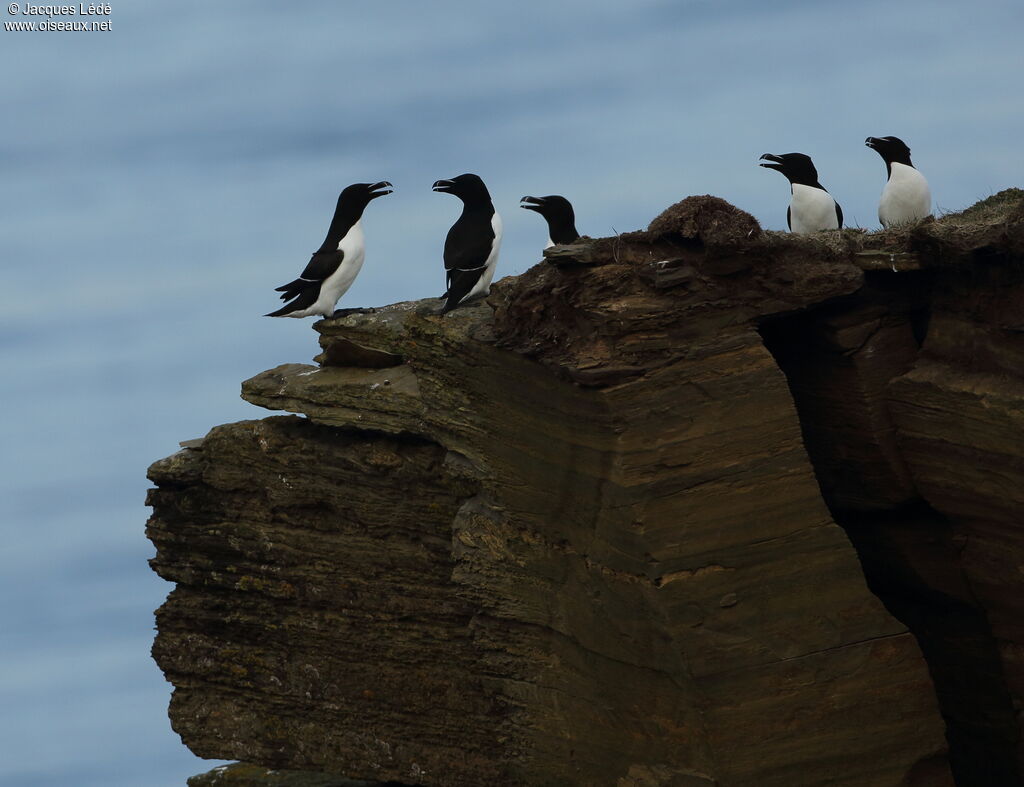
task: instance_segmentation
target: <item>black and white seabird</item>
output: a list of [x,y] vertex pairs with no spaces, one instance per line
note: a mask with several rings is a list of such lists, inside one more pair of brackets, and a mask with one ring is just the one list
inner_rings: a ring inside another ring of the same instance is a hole
[[886,163],[888,179],[881,196],[878,213],[880,222],[886,228],[922,219],[931,214],[931,193],[926,179],[911,163],[909,147],[899,138],[891,136],[881,138],[867,137],[865,144],[878,152]]
[[565,197],[557,195],[551,195],[543,197],[523,196],[520,207],[537,212],[546,220],[549,230],[549,236],[546,248],[559,244],[569,244],[578,240],[580,236],[575,226],[574,212],[571,204]]
[[762,167],[780,171],[790,181],[792,198],[787,211],[787,223],[790,230],[795,233],[809,233],[822,230],[841,229],[843,221],[842,208],[819,182],[817,172],[810,157],[801,153],[789,153],[780,155],[765,154],[760,157]]
[[496,266],[502,234],[502,221],[495,209],[486,186],[479,176],[466,173],[451,179],[438,180],[433,184],[432,191],[454,194],[463,201],[463,212],[448,232],[444,248],[447,290],[442,297],[446,300],[441,313],[445,313],[465,302],[488,294]]
[[264,316],[299,318],[318,314],[330,318],[337,302],[352,285],[362,266],[365,254],[364,234],[361,225],[361,218],[364,210],[371,200],[392,193],[391,183],[383,181],[374,184],[360,183],[347,186],[339,196],[335,212],[326,237],[320,248],[315,251],[300,277],[276,289],[281,295],[281,299],[289,302],[280,309]]

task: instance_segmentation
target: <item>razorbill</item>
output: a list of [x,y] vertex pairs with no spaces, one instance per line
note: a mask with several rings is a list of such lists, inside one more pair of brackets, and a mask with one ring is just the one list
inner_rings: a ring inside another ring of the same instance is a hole
[[818,175],[810,157],[801,153],[790,153],[781,155],[765,154],[760,157],[760,166],[780,171],[790,181],[792,198],[787,211],[787,223],[790,230],[795,233],[809,233],[823,230],[838,229],[842,228],[843,218],[842,210],[839,205],[818,181]]
[[446,300],[441,313],[445,313],[465,302],[488,294],[496,266],[502,234],[502,221],[495,209],[486,186],[479,176],[466,173],[451,179],[438,180],[433,184],[432,191],[453,194],[463,201],[463,212],[448,232],[444,247],[447,290],[442,297]]
[[300,277],[274,290],[282,293],[281,299],[289,302],[280,309],[264,316],[279,317],[304,317],[317,314],[330,317],[338,300],[350,287],[361,269],[365,254],[364,235],[361,226],[361,215],[371,200],[392,193],[391,183],[383,181],[374,184],[360,183],[348,186],[339,195],[335,212],[326,237],[320,248],[313,255]]
[[546,220],[549,230],[549,236],[546,248],[559,244],[567,244],[575,242],[580,236],[575,226],[574,212],[570,202],[562,196],[556,195],[551,195],[543,197],[523,196],[520,207],[537,212]]
[[878,152],[886,163],[888,180],[881,194],[878,213],[880,222],[886,228],[918,220],[927,217],[931,212],[931,196],[929,186],[925,178],[911,163],[909,147],[899,138],[891,136],[881,138],[867,137],[865,144]]

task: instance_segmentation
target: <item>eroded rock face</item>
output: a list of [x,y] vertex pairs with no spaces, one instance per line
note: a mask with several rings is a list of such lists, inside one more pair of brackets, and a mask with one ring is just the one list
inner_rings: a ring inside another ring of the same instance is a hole
[[[887,251],[903,271],[896,276],[869,270],[865,286],[855,296],[762,324],[762,334],[788,376],[803,423],[804,436],[830,510],[858,547],[871,586],[919,638],[932,671],[947,726],[958,785],[1018,784],[1024,759],[1020,738],[1022,598],[1019,566],[1024,565],[1021,495],[1024,382],[1024,329],[1024,191],[1008,190],[964,212],[895,232],[879,233],[876,252]],[[797,347],[799,335],[812,337],[806,350]],[[910,256],[914,270],[902,269]]]
[[[797,238],[761,232],[717,203],[682,203],[671,217],[712,228],[718,245],[711,251],[698,230],[637,233],[551,250],[549,262],[497,285],[489,303],[438,316],[435,302],[412,303],[316,323],[322,349],[318,366],[287,364],[246,381],[242,396],[267,408],[305,414],[216,427],[201,444],[153,465],[149,534],[158,548],[153,568],[177,585],[159,614],[155,656],[176,689],[170,712],[175,728],[194,752],[275,767],[426,785],[882,785],[951,783],[935,687],[916,640],[867,587],[857,552],[833,516],[878,518],[923,502],[950,517],[985,517],[973,561],[1002,567],[981,605],[993,614],[1002,666],[1012,667],[1015,605],[998,587],[1011,578],[1015,484],[991,468],[1016,468],[1011,431],[1019,428],[1012,384],[998,405],[976,379],[936,377],[935,364],[963,364],[940,342],[945,311],[962,315],[963,298],[946,293],[945,277],[964,276],[965,247],[931,274],[926,254],[951,247],[942,230]],[[963,418],[961,462],[943,467],[958,480],[934,476],[934,442],[950,439],[931,422],[944,406]],[[1010,270],[1005,210],[982,241],[994,270]],[[974,332],[1002,360],[1008,319]],[[863,273],[895,253],[923,271]],[[834,380],[817,374],[809,357],[842,359]],[[966,427],[994,416],[1005,442]],[[985,589],[980,573],[966,569],[960,595]],[[1014,490],[978,490],[978,472]],[[969,320],[995,313],[982,296]],[[943,578],[954,550],[940,551]]]

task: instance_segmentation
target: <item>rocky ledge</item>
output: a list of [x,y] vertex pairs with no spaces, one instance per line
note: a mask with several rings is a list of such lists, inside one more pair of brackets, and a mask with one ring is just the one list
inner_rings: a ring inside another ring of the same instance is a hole
[[318,785],[354,779],[410,785],[858,785],[1015,785],[1021,773],[1020,712],[1024,675],[1024,191],[1008,190],[966,211],[897,231],[828,233],[804,237],[762,232],[752,217],[713,197],[691,197],[667,210],[645,231],[552,248],[541,265],[495,285],[488,302],[440,316],[431,300],[320,321],[318,365],[286,364],[244,382],[243,398],[286,415],[222,426],[151,468],[153,569],[176,586],[159,612],[154,656],[175,688],[170,711],[173,727],[196,754],[250,763],[201,777],[201,784],[267,784],[266,769],[285,769]]

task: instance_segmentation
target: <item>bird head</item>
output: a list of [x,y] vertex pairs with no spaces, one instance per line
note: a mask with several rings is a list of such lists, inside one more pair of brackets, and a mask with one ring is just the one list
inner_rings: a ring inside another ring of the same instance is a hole
[[569,200],[556,194],[543,197],[523,196],[519,207],[537,212],[549,221],[556,220],[574,222],[574,212]]
[[801,153],[790,153],[778,155],[766,153],[760,157],[760,166],[781,172],[792,183],[811,185],[817,184],[818,178],[816,170],[810,157]]
[[392,184],[386,181],[383,181],[372,184],[366,183],[359,183],[353,184],[345,188],[341,193],[339,197],[339,204],[343,203],[361,204],[364,206],[374,199],[392,193],[393,189]]
[[464,202],[490,201],[490,195],[483,181],[478,175],[468,173],[449,179],[437,180],[433,185],[432,190],[436,192],[449,193],[458,197]]
[[873,149],[889,164],[895,162],[912,166],[910,162],[910,149],[901,139],[894,136],[887,136],[882,138],[871,137],[866,138],[865,145]]

